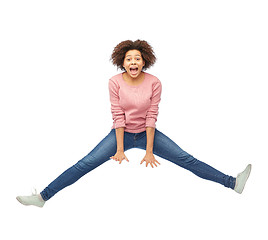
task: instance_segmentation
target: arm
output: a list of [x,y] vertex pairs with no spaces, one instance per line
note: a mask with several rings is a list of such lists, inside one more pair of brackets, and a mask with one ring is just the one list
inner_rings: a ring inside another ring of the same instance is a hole
[[152,169],[154,164],[157,168],[157,163],[160,164],[155,158],[153,154],[154,137],[155,133],[155,122],[157,121],[158,111],[158,106],[160,102],[161,98],[161,93],[162,89],[161,82],[158,80],[154,85],[151,100],[151,105],[147,112],[146,121],[146,133],[147,137],[146,154],[141,163],[146,162],[146,168],[150,162]]
[[124,128],[125,126],[125,114],[124,109],[121,108],[119,101],[119,88],[118,83],[114,80],[110,79],[109,82],[109,92],[110,96],[111,108],[112,117],[114,122],[113,126],[117,129],[118,128]]
[[117,128],[116,131],[117,148],[117,152],[124,152],[124,128]]
[[125,155],[124,152],[124,135],[125,119],[125,115],[124,110],[120,107],[119,100],[119,92],[118,94],[119,89],[118,85],[115,80],[110,79],[109,84],[109,91],[110,95],[111,109],[112,115],[114,122],[114,127],[116,131],[117,151],[115,155],[110,158],[113,159],[117,161],[121,164],[121,163],[124,159],[127,161],[129,161]]
[[116,161],[120,161],[119,162],[120,165],[121,163],[124,159],[129,162],[129,161],[125,155],[124,152],[124,128],[117,128],[116,131],[117,150],[116,154],[110,158]]
[[144,158],[143,159],[140,164],[143,164],[141,163],[146,162],[146,167],[147,167],[149,163],[153,169],[154,165],[153,167],[154,164],[157,168],[157,162],[160,166],[160,164],[155,158],[153,154],[154,137],[155,133],[155,128],[149,127],[146,128],[147,141],[146,150],[146,154]]
[[149,127],[147,127],[146,130],[147,142],[146,149],[146,153],[150,154],[153,153],[154,136],[155,132],[155,128]]
[[161,83],[158,79],[158,81],[154,83],[152,90],[151,103],[149,108],[147,112],[146,119],[146,127],[150,127],[154,128],[156,127],[157,115],[158,117],[159,104],[161,100],[161,97],[162,87]]

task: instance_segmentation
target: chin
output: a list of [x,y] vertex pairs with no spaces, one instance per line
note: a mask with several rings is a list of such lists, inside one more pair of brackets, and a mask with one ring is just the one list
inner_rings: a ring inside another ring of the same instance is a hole
[[136,78],[140,76],[142,72],[136,73],[138,74],[132,75],[132,74],[128,72],[128,74],[130,77],[135,79]]

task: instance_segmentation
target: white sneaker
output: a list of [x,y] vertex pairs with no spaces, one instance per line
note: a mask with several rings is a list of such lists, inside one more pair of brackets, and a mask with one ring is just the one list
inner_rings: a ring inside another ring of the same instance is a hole
[[242,193],[246,183],[251,171],[252,166],[253,165],[249,164],[244,171],[238,174],[236,180],[236,184],[234,189],[237,193],[241,194]]
[[42,208],[44,206],[45,202],[39,194],[38,195],[36,189],[35,192],[30,196],[17,196],[16,199],[22,204],[26,206],[32,205],[35,206]]

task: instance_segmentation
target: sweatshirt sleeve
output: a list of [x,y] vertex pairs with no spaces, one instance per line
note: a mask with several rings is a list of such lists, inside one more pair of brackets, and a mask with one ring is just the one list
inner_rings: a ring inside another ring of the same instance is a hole
[[155,124],[157,120],[158,112],[159,107],[158,106],[160,102],[161,98],[162,86],[160,81],[158,80],[153,86],[153,90],[151,100],[151,104],[147,112],[146,119],[146,126],[144,127],[150,127],[155,128],[156,126],[156,124]]
[[125,114],[124,110],[120,107],[119,100],[119,87],[115,80],[110,79],[109,82],[109,90],[111,106],[111,110],[112,116],[114,123],[114,128],[126,127],[125,126]]

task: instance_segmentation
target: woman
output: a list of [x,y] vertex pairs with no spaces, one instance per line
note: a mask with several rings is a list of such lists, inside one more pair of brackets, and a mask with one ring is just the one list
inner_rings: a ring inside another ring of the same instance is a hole
[[127,40],[120,43],[115,47],[111,57],[113,64],[124,71],[109,79],[109,89],[113,122],[113,126],[110,132],[89,154],[68,169],[52,182],[39,194],[35,194],[31,196],[18,196],[16,200],[25,205],[32,205],[40,207],[44,206],[45,202],[55,195],[59,191],[77,181],[81,177],[110,159],[117,161],[121,164],[123,160],[129,161],[125,154],[126,151],[132,148],[138,148],[146,150],[146,154],[140,164],[145,163],[146,167],[150,164],[151,167],[157,167],[160,163],[155,159],[154,154],[172,162],[190,171],[199,177],[219,183],[241,194],[251,171],[251,165],[249,164],[244,171],[235,178],[224,174],[208,165],[198,160],[184,151],[174,142],[155,128],[158,114],[158,107],[161,97],[161,83],[158,78],[143,71],[154,65],[156,59],[152,47],[145,41],[138,40],[134,41]]

